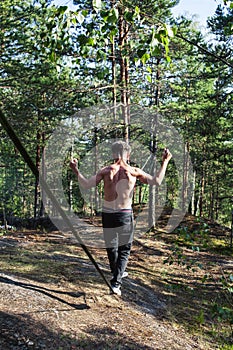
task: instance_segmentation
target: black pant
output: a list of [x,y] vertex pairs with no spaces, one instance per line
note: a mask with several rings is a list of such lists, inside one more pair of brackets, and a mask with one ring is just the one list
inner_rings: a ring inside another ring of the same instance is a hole
[[119,211],[109,211],[109,208],[108,211],[103,210],[102,215],[103,230],[105,243],[109,261],[111,271],[113,275],[111,282],[112,285],[117,286],[121,285],[122,281],[122,276],[126,268],[131,249],[133,238],[133,215],[132,210],[128,209],[123,209]]

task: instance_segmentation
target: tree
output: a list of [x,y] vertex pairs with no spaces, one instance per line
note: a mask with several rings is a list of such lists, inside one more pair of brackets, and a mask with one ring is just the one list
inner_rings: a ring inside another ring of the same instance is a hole
[[[232,88],[231,86],[230,67],[217,57],[226,57],[231,63],[231,57],[229,55],[228,45],[226,45],[226,50],[219,49],[220,41],[218,40],[216,45],[217,51],[212,55],[213,47],[210,47],[209,54],[205,54],[204,51],[199,49],[200,45],[206,47],[205,43],[198,32],[186,33],[190,29],[184,21],[184,28],[181,21],[179,30],[182,34],[180,38],[189,36],[189,41],[174,39],[175,56],[171,54],[173,71],[171,71],[168,86],[170,93],[169,101],[166,105],[167,113],[172,115],[176,114],[175,124],[182,132],[185,138],[188,149],[191,154],[194,168],[195,178],[194,194],[191,211],[195,214],[208,217],[212,219],[225,220],[226,215],[225,210],[219,201],[221,197],[220,193],[229,192],[228,177],[225,181],[226,175],[226,168],[231,165],[228,162],[228,158],[232,137],[229,118],[232,108],[232,102],[230,97]],[[197,47],[194,43],[198,43]]]
[[[215,77],[214,93],[211,99],[214,99],[215,103],[214,113],[216,117],[216,122],[215,147],[213,163],[214,163],[214,175],[211,179],[212,187],[211,206],[209,212],[209,216],[212,218],[217,219],[221,216],[223,221],[229,223],[231,219],[232,194],[232,187],[229,181],[232,176],[231,163],[230,155],[233,147],[232,140],[233,139],[231,118],[232,112],[232,69],[227,65],[211,57],[208,63],[211,68],[211,72]],[[219,5],[214,16],[208,20],[208,25],[212,32],[216,37],[215,45],[211,45],[211,49],[214,49],[217,55],[232,63],[232,32],[233,8],[224,9]]]
[[[44,1],[33,2],[29,0],[21,1],[14,0],[13,3],[8,1],[1,3],[0,21],[1,25],[1,49],[0,74],[0,95],[3,102],[2,107],[13,125],[24,140],[28,150],[39,169],[41,165],[41,157],[46,140],[52,132],[55,126],[61,118],[72,113],[75,106],[76,99],[74,91],[74,84],[70,80],[70,69],[65,67],[62,69],[61,65],[65,52],[69,51],[66,34],[67,19],[64,8],[59,10],[55,7],[51,7]],[[41,200],[38,179],[35,179],[35,187],[34,196],[31,194],[33,177],[19,158],[12,144],[11,148],[13,168],[18,175],[22,172],[24,176],[15,180],[15,187],[11,186],[12,171],[5,174],[5,186],[12,189],[10,196],[12,200],[11,210],[16,214],[31,215],[33,206],[34,216],[41,215]],[[9,158],[1,158],[7,168],[11,163]],[[25,198],[24,203],[31,203],[23,206],[21,201],[15,198]],[[22,189],[28,187],[28,193]],[[34,197],[34,206],[30,201]],[[11,194],[14,193],[14,201]]]
[[[102,92],[102,99],[116,105],[117,102],[122,104],[122,120],[124,124],[124,137],[128,142],[130,135],[130,105],[135,103],[139,99],[143,100],[142,91],[142,83],[139,77],[147,62],[153,57],[163,57],[169,60],[168,53],[168,49],[169,39],[174,33],[166,23],[166,17],[170,14],[169,9],[176,3],[173,1],[163,1],[163,6],[158,6],[157,1],[147,1],[142,3],[138,1],[92,1],[79,1],[77,0],[73,2],[78,6],[78,14],[79,26],[76,27],[75,40],[79,45],[79,53],[78,64],[91,65],[92,75],[100,79],[99,84],[104,80],[106,84],[105,91],[112,90],[112,96]],[[156,105],[159,104],[159,94],[157,89]],[[156,223],[151,214],[152,226]],[[98,70],[101,63],[102,75]],[[156,148],[156,146],[151,146],[151,150]],[[153,208],[150,213],[154,212]],[[152,209],[152,201],[150,206]]]

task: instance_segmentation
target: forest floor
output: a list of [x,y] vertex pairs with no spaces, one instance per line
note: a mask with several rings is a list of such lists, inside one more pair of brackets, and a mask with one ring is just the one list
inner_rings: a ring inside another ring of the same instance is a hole
[[[187,215],[177,230],[172,233],[166,233],[161,229],[146,234],[135,240],[127,269],[129,276],[123,280],[122,297],[110,295],[108,287],[75,239],[72,235],[54,231],[46,233],[38,230],[24,230],[12,232],[1,232],[0,237],[1,266],[0,277],[0,350],[25,350],[29,349],[44,350],[83,350],[125,350],[132,349],[159,350],[166,349],[177,350],[202,349],[208,350],[221,349],[228,350],[233,349],[232,323],[232,292],[233,266],[232,251],[229,247],[230,230],[219,225]],[[91,252],[107,279],[111,277],[108,270],[108,263],[105,250],[90,248]]]

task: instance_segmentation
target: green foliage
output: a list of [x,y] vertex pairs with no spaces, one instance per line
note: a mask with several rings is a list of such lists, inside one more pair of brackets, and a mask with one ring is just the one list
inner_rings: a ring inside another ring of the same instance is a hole
[[232,8],[233,8],[233,2],[228,0],[223,0],[224,5],[229,7]]
[[233,301],[233,274],[230,273],[226,275],[225,273],[224,273],[221,278],[221,283],[224,290],[228,293],[229,293],[229,295],[232,299]]
[[[60,54],[57,44],[64,34],[66,19],[67,8],[57,8],[48,6],[46,2],[39,1],[35,5],[31,0],[20,1],[14,0],[14,3],[1,2],[0,21],[2,28],[1,34],[2,50],[0,65],[1,72],[0,79],[0,90],[1,106],[6,112],[9,119],[35,163],[40,167],[40,159],[45,142],[60,119],[71,113],[71,103],[74,107],[76,97],[69,92],[69,100],[67,94],[68,86],[70,90],[75,83],[70,81],[71,70],[61,63],[58,67],[58,58]],[[35,178],[20,157],[14,146],[1,129],[0,171],[2,176],[0,183],[1,198],[0,213],[4,210],[9,215],[26,217],[34,214],[36,186]],[[52,41],[55,35],[57,41],[54,47],[50,44],[44,44],[48,38]],[[51,62],[51,54],[54,50],[56,46],[56,63]],[[35,210],[39,214],[40,204],[35,204],[39,207]]]
[[[177,129],[184,139],[192,158],[195,174],[194,199],[191,210],[195,214],[218,220],[229,225],[231,217],[231,178],[232,130],[230,117],[232,113],[232,76],[228,66],[198,50],[195,44],[208,46],[201,34],[189,21],[183,18],[180,22],[172,25],[170,9],[174,2],[166,0],[160,8],[155,1],[112,2],[108,1],[76,1],[77,11],[70,11],[67,6],[53,6],[50,1],[6,0],[0,3],[0,22],[1,60],[0,91],[1,105],[13,125],[22,137],[29,152],[35,161],[39,155],[35,151],[42,153],[46,141],[60,120],[69,116],[80,108],[100,103],[112,103],[112,87],[115,86],[117,104],[121,101],[124,83],[130,93],[131,103],[139,104],[166,116]],[[0,180],[0,189],[4,196],[6,208],[18,214],[31,212],[33,205],[34,178],[19,158],[5,134],[1,132],[0,170],[3,176]],[[214,18],[209,20],[209,27],[216,36],[216,46],[210,45],[210,49],[232,61],[232,53],[229,49],[232,40],[229,30],[232,19],[232,8],[221,10],[219,7]],[[198,248],[198,235],[204,244],[208,244],[208,234],[203,228],[202,232],[182,233],[180,238],[191,247],[194,240]],[[171,167],[172,171],[167,173],[169,186],[168,202],[176,206],[175,196],[177,189],[177,184],[173,174],[175,169]],[[127,62],[129,81],[121,81],[121,61]],[[114,45],[115,68],[116,76],[112,77],[113,59],[112,51]],[[181,34],[192,41],[194,45],[181,39],[176,33]],[[120,41],[120,25],[122,20],[125,30]],[[148,134],[140,136],[143,142],[149,144]],[[6,164],[10,168],[3,174]],[[205,183],[202,190],[200,183]]]
[[226,322],[230,324],[231,325],[233,325],[233,309],[228,307],[221,306],[217,304],[214,304],[212,308],[212,312],[213,316],[217,318],[219,322]]
[[163,263],[171,265],[176,264],[194,272],[197,267],[202,269],[202,265],[197,262],[196,260],[190,259],[185,255],[184,251],[185,250],[178,245],[179,244],[174,244],[171,249],[171,252],[166,259],[164,259]]
[[175,231],[178,235],[177,243],[178,242],[190,248],[194,251],[199,251],[203,249],[210,248],[211,244],[210,231],[209,225],[208,224],[197,219],[196,221],[198,225],[197,229],[190,230],[187,226],[178,227]]
[[[147,24],[145,19],[149,20],[150,17],[142,14],[139,6],[132,7],[128,7],[118,3],[114,6],[110,7],[108,1],[93,1],[91,7],[85,9],[85,11],[80,9],[75,15],[77,20],[76,32],[82,34],[74,35],[77,41],[79,53],[87,60],[95,54],[96,59],[107,61],[110,55],[110,48],[109,44],[114,42],[118,45],[122,55],[126,57],[133,57],[134,62],[145,64],[153,55],[162,55],[164,51],[166,56],[169,61],[169,39],[174,36],[174,30],[167,24],[159,22],[155,24],[152,18]],[[121,35],[119,31],[119,23],[122,19],[129,28],[124,39],[124,45],[115,39]]]
[[200,310],[198,317],[197,315],[195,319],[197,320],[196,321],[199,325],[203,325],[205,322],[205,315],[203,310]]

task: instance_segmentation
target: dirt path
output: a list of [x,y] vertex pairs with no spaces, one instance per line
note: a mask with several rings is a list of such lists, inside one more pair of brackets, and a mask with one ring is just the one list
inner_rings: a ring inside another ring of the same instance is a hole
[[[1,331],[0,349],[5,350],[43,349],[60,350],[85,349],[114,350],[125,349],[165,350],[218,349],[214,342],[209,341],[200,325],[200,332],[186,326],[193,312],[193,319],[199,315],[198,308],[204,307],[204,301],[214,290],[214,285],[208,285],[202,292],[201,279],[205,271],[198,271],[193,273],[176,266],[170,268],[162,263],[168,251],[167,245],[161,241],[148,240],[135,243],[128,268],[129,278],[124,280],[122,298],[110,295],[107,287],[83,252],[69,236],[60,236],[56,233],[48,235],[29,232],[24,232],[0,238],[1,258],[0,291],[0,327]],[[91,249],[105,275],[109,278],[107,258],[104,251]],[[210,256],[198,254],[200,258],[210,266]],[[203,291],[203,300],[200,300],[200,295]],[[216,263],[213,268],[216,272]]]
[[[17,279],[13,276],[1,275],[1,312],[0,316],[1,334],[1,349],[75,349],[172,349],[205,349],[198,341],[187,335],[183,329],[163,321],[156,317],[155,313],[159,314],[166,304],[157,300],[155,295],[149,295],[151,300],[146,302],[131,303],[109,295],[99,284],[98,291],[68,290],[56,285],[49,284],[33,283],[29,280]],[[137,288],[136,282],[131,288]],[[141,292],[147,293],[147,290],[143,291],[141,286]],[[14,282],[19,282],[19,284],[11,284]]]

